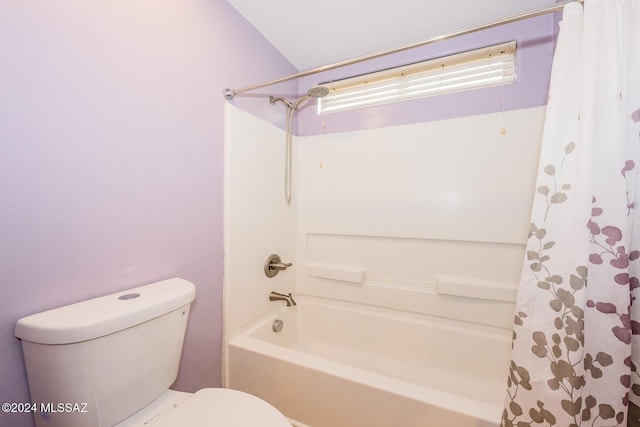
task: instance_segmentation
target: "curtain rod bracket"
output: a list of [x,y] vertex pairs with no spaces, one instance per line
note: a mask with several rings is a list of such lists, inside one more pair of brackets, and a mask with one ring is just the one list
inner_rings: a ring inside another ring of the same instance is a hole
[[223,96],[228,100],[233,100],[236,94],[235,91],[229,88],[227,88],[223,90]]

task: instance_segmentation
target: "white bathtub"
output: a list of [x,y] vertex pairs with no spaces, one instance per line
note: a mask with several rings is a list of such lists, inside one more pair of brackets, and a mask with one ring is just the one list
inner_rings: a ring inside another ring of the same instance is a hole
[[[277,407],[298,426],[328,427],[495,427],[499,425],[508,371],[511,331],[503,329],[356,304],[298,296],[296,306],[275,311],[259,319],[228,340],[226,359],[226,386],[258,395]],[[271,329],[275,319],[283,320],[284,329],[277,333]]]

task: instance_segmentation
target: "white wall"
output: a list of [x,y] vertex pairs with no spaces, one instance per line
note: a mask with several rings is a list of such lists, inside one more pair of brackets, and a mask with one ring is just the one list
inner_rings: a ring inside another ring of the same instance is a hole
[[306,270],[296,268],[296,292],[389,307],[511,328],[514,299],[522,264],[544,115],[544,106],[528,109],[408,125],[299,138],[297,144],[301,167],[301,201],[298,232],[298,264],[306,263]]
[[[400,126],[294,139],[294,194],[292,206],[286,208],[283,198],[285,132],[228,104],[226,111],[225,228],[225,333],[229,333],[275,306],[266,299],[271,289],[382,306],[511,329],[515,295],[523,260],[544,114],[544,107]],[[276,252],[295,267],[270,280],[261,271],[267,255]]]
[[294,276],[291,270],[280,272],[276,277],[268,278],[264,273],[263,267],[268,256],[273,253],[279,254],[284,262],[293,262],[296,269],[294,236],[296,218],[295,209],[296,199],[292,199],[292,205],[287,207],[284,200],[284,164],[285,132],[278,128],[228,103],[225,108],[225,127],[224,226],[224,333],[229,333],[280,303],[270,302],[267,297],[271,291],[286,293],[294,291]]

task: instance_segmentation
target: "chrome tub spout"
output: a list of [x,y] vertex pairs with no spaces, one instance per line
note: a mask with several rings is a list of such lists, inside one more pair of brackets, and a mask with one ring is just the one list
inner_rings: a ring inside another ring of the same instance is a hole
[[291,293],[285,294],[280,293],[273,291],[269,294],[269,300],[272,301],[285,301],[288,307],[295,306],[296,304],[295,300],[293,298]]

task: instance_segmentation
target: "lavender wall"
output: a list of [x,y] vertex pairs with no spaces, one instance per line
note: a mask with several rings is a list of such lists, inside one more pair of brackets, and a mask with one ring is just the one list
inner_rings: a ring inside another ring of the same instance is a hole
[[557,24],[552,13],[543,16],[493,28],[365,62],[300,79],[299,88],[300,93],[317,84],[447,55],[513,40],[517,42],[516,64],[517,70],[517,82],[511,85],[437,96],[327,115],[323,118],[315,114],[315,102],[306,103],[298,115],[298,130],[300,135],[313,135],[323,133],[334,133],[362,129],[415,123],[518,109],[546,105],[551,65],[554,47],[554,34]]
[[[296,70],[223,0],[60,0],[55,2],[0,0],[0,402],[27,402],[29,398],[20,344],[12,332],[17,319],[32,313],[173,276],[184,277],[197,285],[197,300],[193,308],[177,389],[188,391],[221,384],[222,276],[223,105],[222,88],[242,86],[292,73]],[[264,99],[238,98],[234,103],[266,119],[280,122],[283,116]],[[31,414],[0,414],[0,426],[32,426]],[[281,90],[295,92],[295,82]]]

